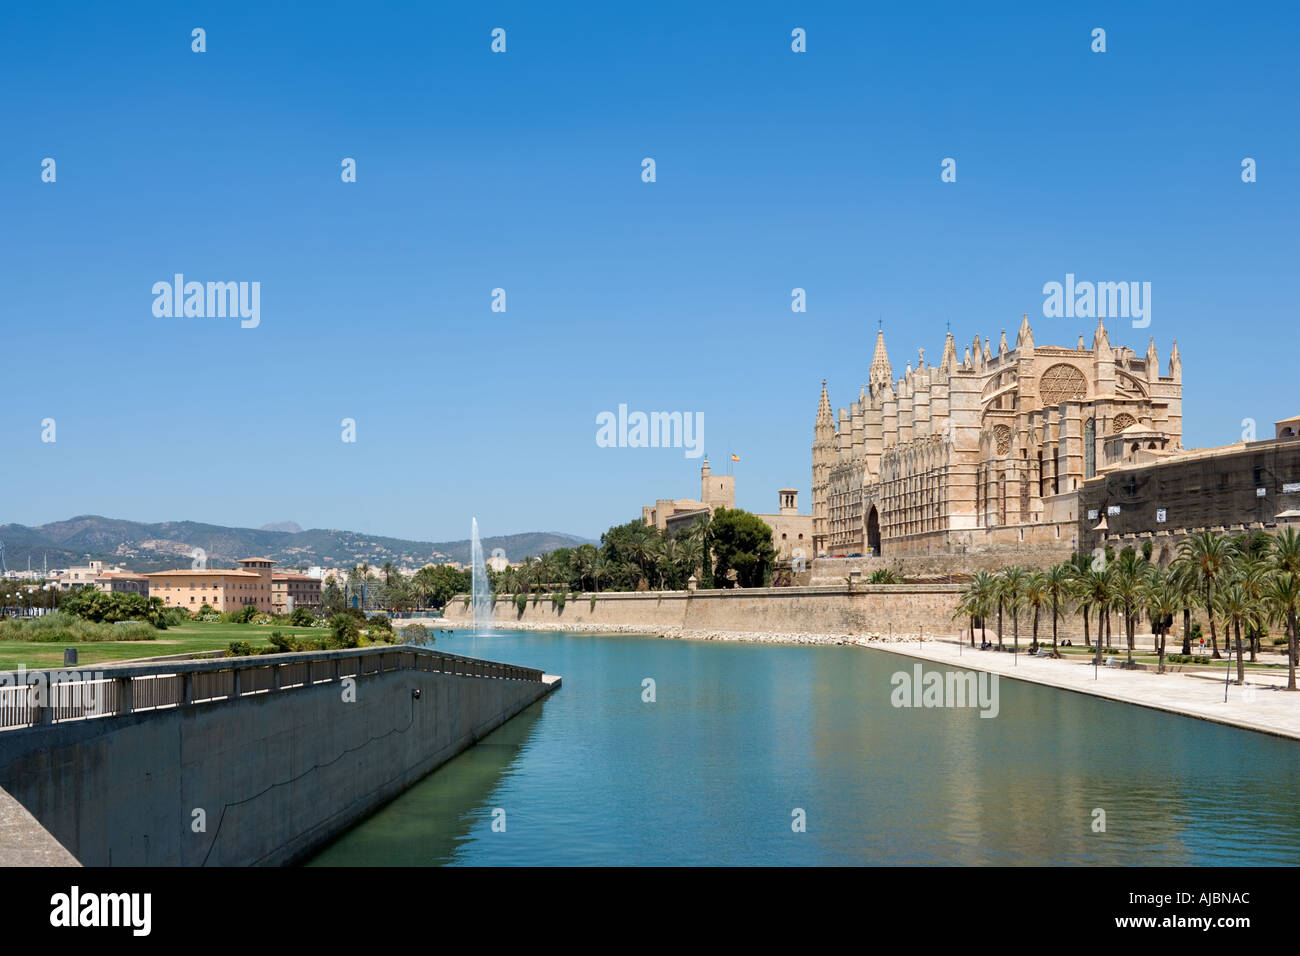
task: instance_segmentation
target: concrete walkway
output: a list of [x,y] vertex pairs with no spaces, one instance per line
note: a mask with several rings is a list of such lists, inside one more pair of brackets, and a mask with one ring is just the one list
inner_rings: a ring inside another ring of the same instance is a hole
[[[1245,686],[1229,685],[1225,704],[1223,673],[1213,681],[1196,672],[1159,673],[1099,667],[1094,680],[1094,666],[1065,659],[1032,658],[1027,655],[977,650],[940,638],[918,643],[864,644],[869,649],[925,660],[959,669],[977,670],[1156,709],[1300,740],[1300,692],[1288,693],[1269,682],[1277,679],[1275,674],[1256,676],[1247,668]],[[1117,650],[1116,659],[1124,659]]]

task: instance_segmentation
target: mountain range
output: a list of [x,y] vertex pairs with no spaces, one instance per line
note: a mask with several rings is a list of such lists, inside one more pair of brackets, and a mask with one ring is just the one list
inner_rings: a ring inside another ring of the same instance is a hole
[[[248,557],[268,557],[280,567],[349,567],[362,563],[377,567],[390,560],[395,566],[417,568],[429,563],[469,562],[471,541],[424,542],[331,529],[302,530],[292,522],[280,522],[257,529],[229,527],[190,521],[147,523],[87,515],[31,527],[17,524],[0,525],[5,565],[12,571],[26,570],[29,556],[32,568],[82,566],[88,559],[101,560],[139,571],[155,571],[189,566],[197,547],[206,553],[209,568],[233,567],[237,560]],[[511,561],[589,542],[589,539],[559,532],[530,532],[481,539],[485,557],[500,547]]]

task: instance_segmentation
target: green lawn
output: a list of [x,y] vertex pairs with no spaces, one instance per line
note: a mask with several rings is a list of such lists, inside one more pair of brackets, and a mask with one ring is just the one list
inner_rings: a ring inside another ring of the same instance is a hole
[[[1058,644],[1058,650],[1063,657],[1085,658],[1091,661],[1095,656],[1095,648],[1089,649],[1080,644],[1064,646]],[[1212,658],[1205,664],[1186,664],[1176,665],[1168,661],[1168,653],[1179,654],[1181,650],[1181,642],[1166,654],[1166,665],[1194,668],[1215,668],[1229,666],[1228,658],[1216,660]],[[1286,669],[1285,655],[1280,663],[1250,662],[1248,649],[1246,650],[1245,669]],[[1127,650],[1121,637],[1119,645],[1103,651],[1102,661],[1111,656],[1119,660],[1127,660]],[[1156,664],[1159,660],[1154,652],[1135,649],[1133,656],[1134,662]],[[1020,647],[1022,653],[1027,653],[1028,642],[1022,640]],[[1236,669],[1235,649],[1229,665]],[[1051,650],[1051,642],[1039,642],[1046,649]],[[1005,640],[1006,646],[1010,651],[1012,640]]]
[[[221,649],[225,649],[231,641],[246,640],[256,647],[269,646],[269,634],[276,629],[286,636],[321,638],[327,633],[324,629],[282,625],[259,625],[216,622],[193,622],[158,631],[158,639],[150,641],[89,642],[72,644],[78,649],[78,666],[89,664]],[[0,641],[0,670],[12,670],[21,665],[33,669],[62,666],[64,644],[11,641]]]

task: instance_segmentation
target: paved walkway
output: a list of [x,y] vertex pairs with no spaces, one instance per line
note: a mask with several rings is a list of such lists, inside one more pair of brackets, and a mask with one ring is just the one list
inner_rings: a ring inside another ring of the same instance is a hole
[[[1222,671],[1215,681],[1187,671],[1161,675],[1151,672],[1101,667],[1095,673],[1092,665],[1061,659],[1036,658],[958,646],[957,642],[940,638],[919,643],[869,644],[862,646],[958,668],[978,670],[1009,677],[1300,740],[1300,692],[1289,693],[1266,681],[1278,681],[1277,674],[1257,675],[1246,669],[1246,686],[1229,685],[1226,704]],[[1281,672],[1281,687],[1285,687],[1286,673]]]

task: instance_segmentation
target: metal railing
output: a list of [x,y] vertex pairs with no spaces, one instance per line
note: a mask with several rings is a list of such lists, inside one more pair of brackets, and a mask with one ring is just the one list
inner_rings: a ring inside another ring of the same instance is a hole
[[401,670],[409,670],[478,678],[541,682],[542,670],[448,654],[408,645],[388,647],[274,654],[247,657],[157,661],[153,663],[107,664],[72,670],[39,670],[0,674],[0,731],[207,703],[258,694],[275,693],[350,678],[354,679]]

